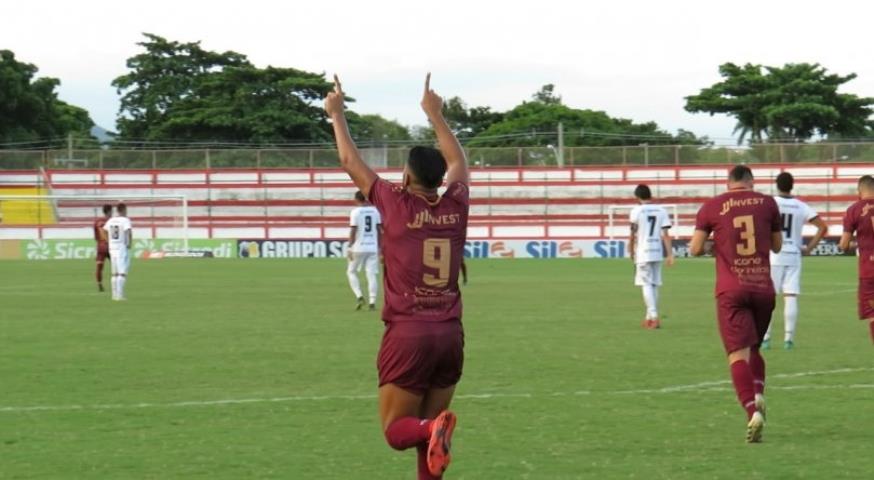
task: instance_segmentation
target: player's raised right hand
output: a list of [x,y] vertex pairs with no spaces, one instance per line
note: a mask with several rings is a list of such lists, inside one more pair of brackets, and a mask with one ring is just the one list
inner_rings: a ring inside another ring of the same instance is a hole
[[336,114],[343,114],[344,110],[344,93],[342,90],[341,84],[337,75],[335,73],[334,78],[334,90],[327,95],[325,99],[325,109],[328,116],[333,116]]
[[421,104],[424,111],[429,118],[439,115],[442,115],[443,99],[435,92],[430,87],[430,79],[431,75],[430,72],[426,75],[425,87]]

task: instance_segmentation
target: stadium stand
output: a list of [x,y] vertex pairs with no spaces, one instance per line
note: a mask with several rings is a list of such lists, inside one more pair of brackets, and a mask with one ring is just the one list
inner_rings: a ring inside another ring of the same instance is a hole
[[[0,174],[0,188],[7,192],[50,192],[56,195],[124,195],[185,194],[189,202],[189,238],[344,238],[348,233],[347,220],[355,189],[342,171],[333,169],[220,169],[212,170],[86,170],[4,171]],[[728,166],[635,167],[511,168],[476,169],[472,173],[472,206],[469,238],[601,238],[627,235],[627,226],[621,221],[609,231],[607,206],[634,203],[631,193],[635,185],[642,182],[650,184],[659,202],[678,205],[679,224],[675,234],[682,237],[691,235],[694,213],[704,200],[723,190]],[[759,164],[753,168],[759,191],[775,194],[772,180],[780,171],[790,171],[795,177],[798,196],[811,204],[832,227],[831,234],[839,234],[842,212],[855,198],[855,179],[871,170],[866,164]],[[8,238],[90,238],[93,219],[99,215],[99,207],[92,202],[84,205],[73,200],[58,200],[40,219],[3,216],[0,235]],[[178,225],[179,206],[139,203],[130,212],[141,236],[160,237],[160,228]],[[397,169],[379,172],[389,180],[400,181],[402,173]],[[9,201],[0,202],[3,211],[10,210]]]

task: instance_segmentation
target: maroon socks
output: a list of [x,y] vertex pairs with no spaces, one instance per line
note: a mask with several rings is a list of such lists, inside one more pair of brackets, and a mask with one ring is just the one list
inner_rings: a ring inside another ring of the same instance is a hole
[[427,443],[422,443],[417,446],[418,466],[418,473],[417,480],[438,480],[442,479],[442,475],[438,477],[430,474],[427,461],[427,455],[428,447]]
[[765,386],[765,363],[763,358],[760,353],[759,349],[751,349],[749,365],[754,381],[754,390],[755,394],[763,394]]
[[414,417],[404,417],[396,420],[388,426],[384,433],[388,444],[393,448],[397,450],[403,450],[420,445],[430,439],[430,420],[416,418]]
[[739,401],[748,414],[748,419],[752,417],[756,410],[755,405],[755,390],[753,373],[748,362],[743,360],[739,360],[731,364],[731,373],[732,379],[737,395]]

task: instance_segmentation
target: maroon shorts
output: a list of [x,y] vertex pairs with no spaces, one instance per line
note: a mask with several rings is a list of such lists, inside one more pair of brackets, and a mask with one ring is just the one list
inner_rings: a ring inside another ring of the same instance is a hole
[[770,324],[772,313],[775,307],[775,294],[744,291],[728,291],[720,294],[716,297],[718,322],[720,333],[726,352],[729,353],[749,347],[760,345]]
[[859,278],[858,297],[858,306],[859,318],[863,320],[874,318],[874,278]]
[[417,394],[422,394],[429,389],[450,387],[459,381],[462,373],[464,337],[463,329],[460,321],[448,321],[446,322],[399,322],[387,323],[377,361],[380,387],[390,383]]
[[103,262],[108,259],[110,258],[109,250],[107,245],[107,247],[97,247],[96,261],[99,262]]

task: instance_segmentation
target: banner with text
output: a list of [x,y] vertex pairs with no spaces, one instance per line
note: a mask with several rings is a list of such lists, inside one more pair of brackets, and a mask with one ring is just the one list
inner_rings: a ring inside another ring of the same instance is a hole
[[260,239],[237,240],[237,257],[242,258],[338,258],[345,257],[348,245],[348,240],[311,240],[277,239],[264,240]]
[[[92,240],[79,239],[75,240],[21,240],[20,245],[20,258],[31,260],[75,259],[91,259],[96,257],[96,243]],[[131,251],[133,258],[163,257],[166,252],[178,252],[183,250],[183,240],[149,239],[135,239]],[[206,239],[190,239],[189,244],[189,251],[211,252],[214,257],[227,258],[236,258],[236,240]]]

